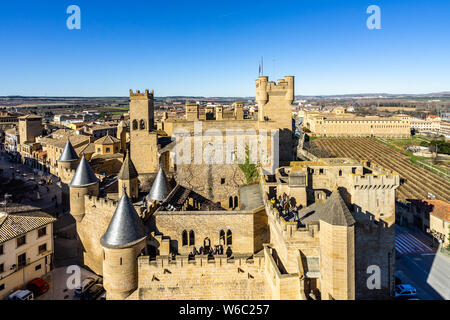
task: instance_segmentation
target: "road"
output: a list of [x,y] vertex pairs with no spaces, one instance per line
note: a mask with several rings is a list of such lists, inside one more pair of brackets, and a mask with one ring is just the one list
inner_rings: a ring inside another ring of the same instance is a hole
[[432,264],[435,258],[435,248],[432,248],[427,241],[422,239],[419,235],[403,227],[396,226],[396,276],[400,278],[403,283],[411,284],[413,286],[417,289],[417,297],[421,300],[444,300],[427,282]]
[[57,268],[51,271],[42,277],[49,285],[50,289],[46,293],[42,295],[37,297],[36,300],[80,300],[80,298],[75,296],[74,293],[75,288],[74,281],[76,275],[78,274],[79,278],[77,283],[81,283],[85,278],[92,277],[96,279],[101,278],[93,273],[81,267],[74,265],[70,267],[63,267]]
[[[4,170],[2,176],[10,178],[13,176],[17,179],[31,183],[38,184],[39,181],[43,179],[52,179],[52,184],[39,185],[39,192],[40,200],[30,201],[25,200],[23,204],[33,205],[40,208],[47,208],[54,207],[55,203],[52,199],[56,196],[58,207],[61,210],[62,195],[61,190],[56,183],[56,177],[49,175],[45,176],[39,175],[37,170],[23,164],[11,162],[5,152],[0,152],[0,168]],[[23,173],[28,176],[24,178]],[[34,180],[30,179],[32,176]],[[18,169],[20,173],[17,172]]]

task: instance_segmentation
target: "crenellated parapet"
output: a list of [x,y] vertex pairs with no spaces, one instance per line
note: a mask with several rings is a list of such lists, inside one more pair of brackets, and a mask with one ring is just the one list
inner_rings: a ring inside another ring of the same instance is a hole
[[114,211],[116,209],[118,202],[112,199],[109,199],[101,197],[89,195],[85,195],[84,199],[85,201],[85,207],[94,207],[99,210],[105,209],[106,210],[110,210]]
[[283,239],[286,241],[298,240],[305,241],[313,241],[318,239],[319,235],[319,223],[307,223],[305,226],[299,227],[297,222],[293,221],[294,222],[287,221],[281,217],[279,213],[275,209],[272,204],[268,199],[267,194],[265,194],[263,198],[265,205],[267,214],[272,227],[279,231],[279,233],[283,235]]
[[256,81],[256,100],[259,106],[261,106],[269,102],[272,98],[276,100],[285,100],[290,103],[292,103],[294,99],[294,76],[287,76],[283,79],[278,80],[278,82],[270,81],[268,80],[268,76],[260,76]]
[[365,175],[353,175],[353,183],[355,188],[364,189],[393,189],[397,188],[400,184],[400,178],[398,175],[374,174],[367,174]]
[[147,88],[144,92],[142,92],[139,90],[134,91],[131,89],[129,90],[130,98],[131,99],[153,99],[154,95],[154,90],[149,91]]
[[210,258],[206,255],[196,255],[195,259],[191,259],[186,255],[177,255],[175,260],[168,256],[157,256],[155,260],[150,260],[150,256],[140,256],[138,259],[138,269],[145,268],[157,272],[163,271],[166,269],[182,269],[187,268],[202,269],[206,269],[210,267],[229,268],[229,267],[242,268],[262,268],[264,265],[264,255],[255,255],[249,258],[239,257],[229,258],[225,255],[216,255],[212,258]]

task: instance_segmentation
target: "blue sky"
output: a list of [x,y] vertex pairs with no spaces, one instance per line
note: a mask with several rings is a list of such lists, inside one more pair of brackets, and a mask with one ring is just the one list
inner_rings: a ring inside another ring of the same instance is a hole
[[[390,93],[426,93],[450,90],[450,0],[418,1],[351,1],[337,0],[233,1],[87,1],[77,0],[34,1],[0,1],[0,95],[81,96],[126,96],[129,89],[154,89],[156,96],[179,95],[224,96],[254,96],[254,81],[258,75],[258,60],[264,56],[264,73],[272,79],[288,75],[296,75],[296,94],[308,95],[385,92]],[[67,6],[75,4],[81,8],[81,30],[68,30],[66,26]],[[367,7],[374,4],[381,8],[381,30],[370,30],[366,27]]]

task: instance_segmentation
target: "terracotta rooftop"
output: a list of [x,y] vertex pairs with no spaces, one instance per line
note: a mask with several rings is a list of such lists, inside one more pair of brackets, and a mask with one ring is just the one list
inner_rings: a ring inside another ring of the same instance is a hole
[[54,146],[60,148],[64,148],[67,142],[68,138],[73,146],[78,146],[79,144],[91,139],[91,137],[86,135],[78,134],[73,130],[66,131],[61,129],[54,132],[48,136],[41,138],[40,141],[43,144]]
[[113,144],[121,141],[120,140],[120,139],[114,137],[107,134],[107,135],[95,141],[95,144],[99,144],[106,145]]
[[12,213],[0,213],[0,243],[10,240],[51,223],[57,220],[49,215],[41,211],[37,210],[35,211]]
[[439,218],[446,221],[450,221],[450,203],[440,200],[410,200],[416,207],[423,211],[425,211],[432,215],[433,215]]

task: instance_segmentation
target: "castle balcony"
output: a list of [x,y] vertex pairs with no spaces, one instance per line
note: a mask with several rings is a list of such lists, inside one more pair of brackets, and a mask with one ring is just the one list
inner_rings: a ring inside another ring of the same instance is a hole
[[307,223],[304,225],[297,221],[288,221],[279,214],[277,210],[273,207],[272,203],[268,199],[268,194],[265,193],[263,198],[267,215],[269,219],[269,223],[272,228],[276,229],[278,233],[282,235],[285,241],[295,241],[299,240],[304,241],[314,241],[318,236],[319,228],[317,223]]

